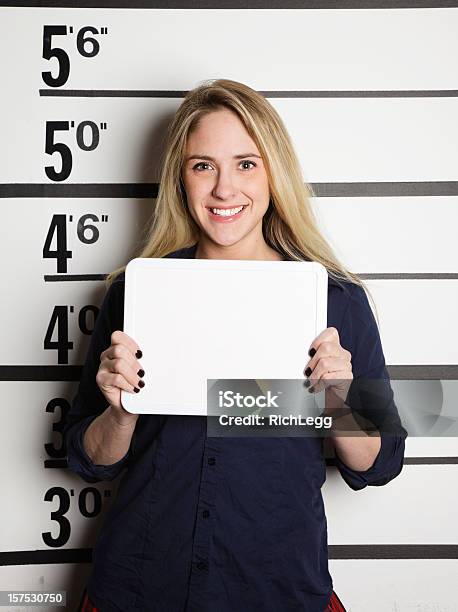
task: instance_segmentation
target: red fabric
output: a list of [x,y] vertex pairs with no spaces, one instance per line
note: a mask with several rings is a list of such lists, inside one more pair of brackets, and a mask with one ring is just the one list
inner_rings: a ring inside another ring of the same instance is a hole
[[330,601],[325,611],[323,612],[346,612],[346,611],[342,603],[335,592],[333,590]]
[[83,601],[80,610],[80,612],[99,612],[98,608],[95,607],[89,599],[87,592],[86,590],[84,593]]
[[[340,600],[333,590],[331,597],[331,599],[325,611],[323,612],[346,612],[346,611]],[[81,608],[79,612],[99,612],[97,608],[93,605],[88,596],[87,591],[85,591]]]

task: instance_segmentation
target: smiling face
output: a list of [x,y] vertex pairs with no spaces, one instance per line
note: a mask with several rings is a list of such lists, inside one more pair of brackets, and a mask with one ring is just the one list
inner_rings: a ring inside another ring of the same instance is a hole
[[276,259],[276,252],[267,245],[262,234],[262,219],[268,207],[270,194],[267,174],[258,148],[235,113],[227,109],[212,112],[202,117],[196,129],[189,134],[183,160],[182,177],[186,192],[189,212],[201,230],[198,251],[206,257]]

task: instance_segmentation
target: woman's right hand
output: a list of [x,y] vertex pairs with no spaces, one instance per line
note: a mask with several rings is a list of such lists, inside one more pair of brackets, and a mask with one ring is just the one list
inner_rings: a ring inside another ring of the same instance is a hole
[[125,424],[136,421],[139,415],[128,412],[121,404],[121,389],[130,392],[138,392],[145,384],[141,377],[145,375],[135,354],[140,350],[136,342],[129,336],[121,330],[116,330],[111,335],[111,345],[101,353],[99,370],[96,376],[96,382],[109,404],[113,407],[115,416],[120,424]]

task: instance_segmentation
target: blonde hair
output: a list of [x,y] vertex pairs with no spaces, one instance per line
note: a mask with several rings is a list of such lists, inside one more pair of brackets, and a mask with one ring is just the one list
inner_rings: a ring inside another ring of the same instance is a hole
[[[194,245],[199,239],[200,230],[188,210],[185,191],[181,178],[181,171],[188,137],[203,116],[227,108],[236,114],[260,151],[268,178],[271,196],[268,209],[263,218],[263,233],[266,244],[291,260],[314,261],[322,264],[335,279],[355,283],[370,293],[361,279],[342,265],[319,229],[308,198],[315,196],[310,185],[304,182],[299,162],[287,130],[277,112],[264,96],[244,84],[228,79],[208,79],[187,93],[168,128],[163,158],[159,189],[153,214],[143,244],[136,257],[163,257],[176,250]],[[126,266],[121,266],[106,276],[107,288],[117,275],[124,271]]]

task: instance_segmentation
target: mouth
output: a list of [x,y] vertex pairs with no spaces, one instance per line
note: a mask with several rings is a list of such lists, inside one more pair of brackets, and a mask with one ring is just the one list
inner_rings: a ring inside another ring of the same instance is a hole
[[241,206],[229,208],[217,207],[207,207],[208,212],[211,219],[218,222],[226,222],[233,221],[241,217],[244,211],[248,205],[241,205]]

